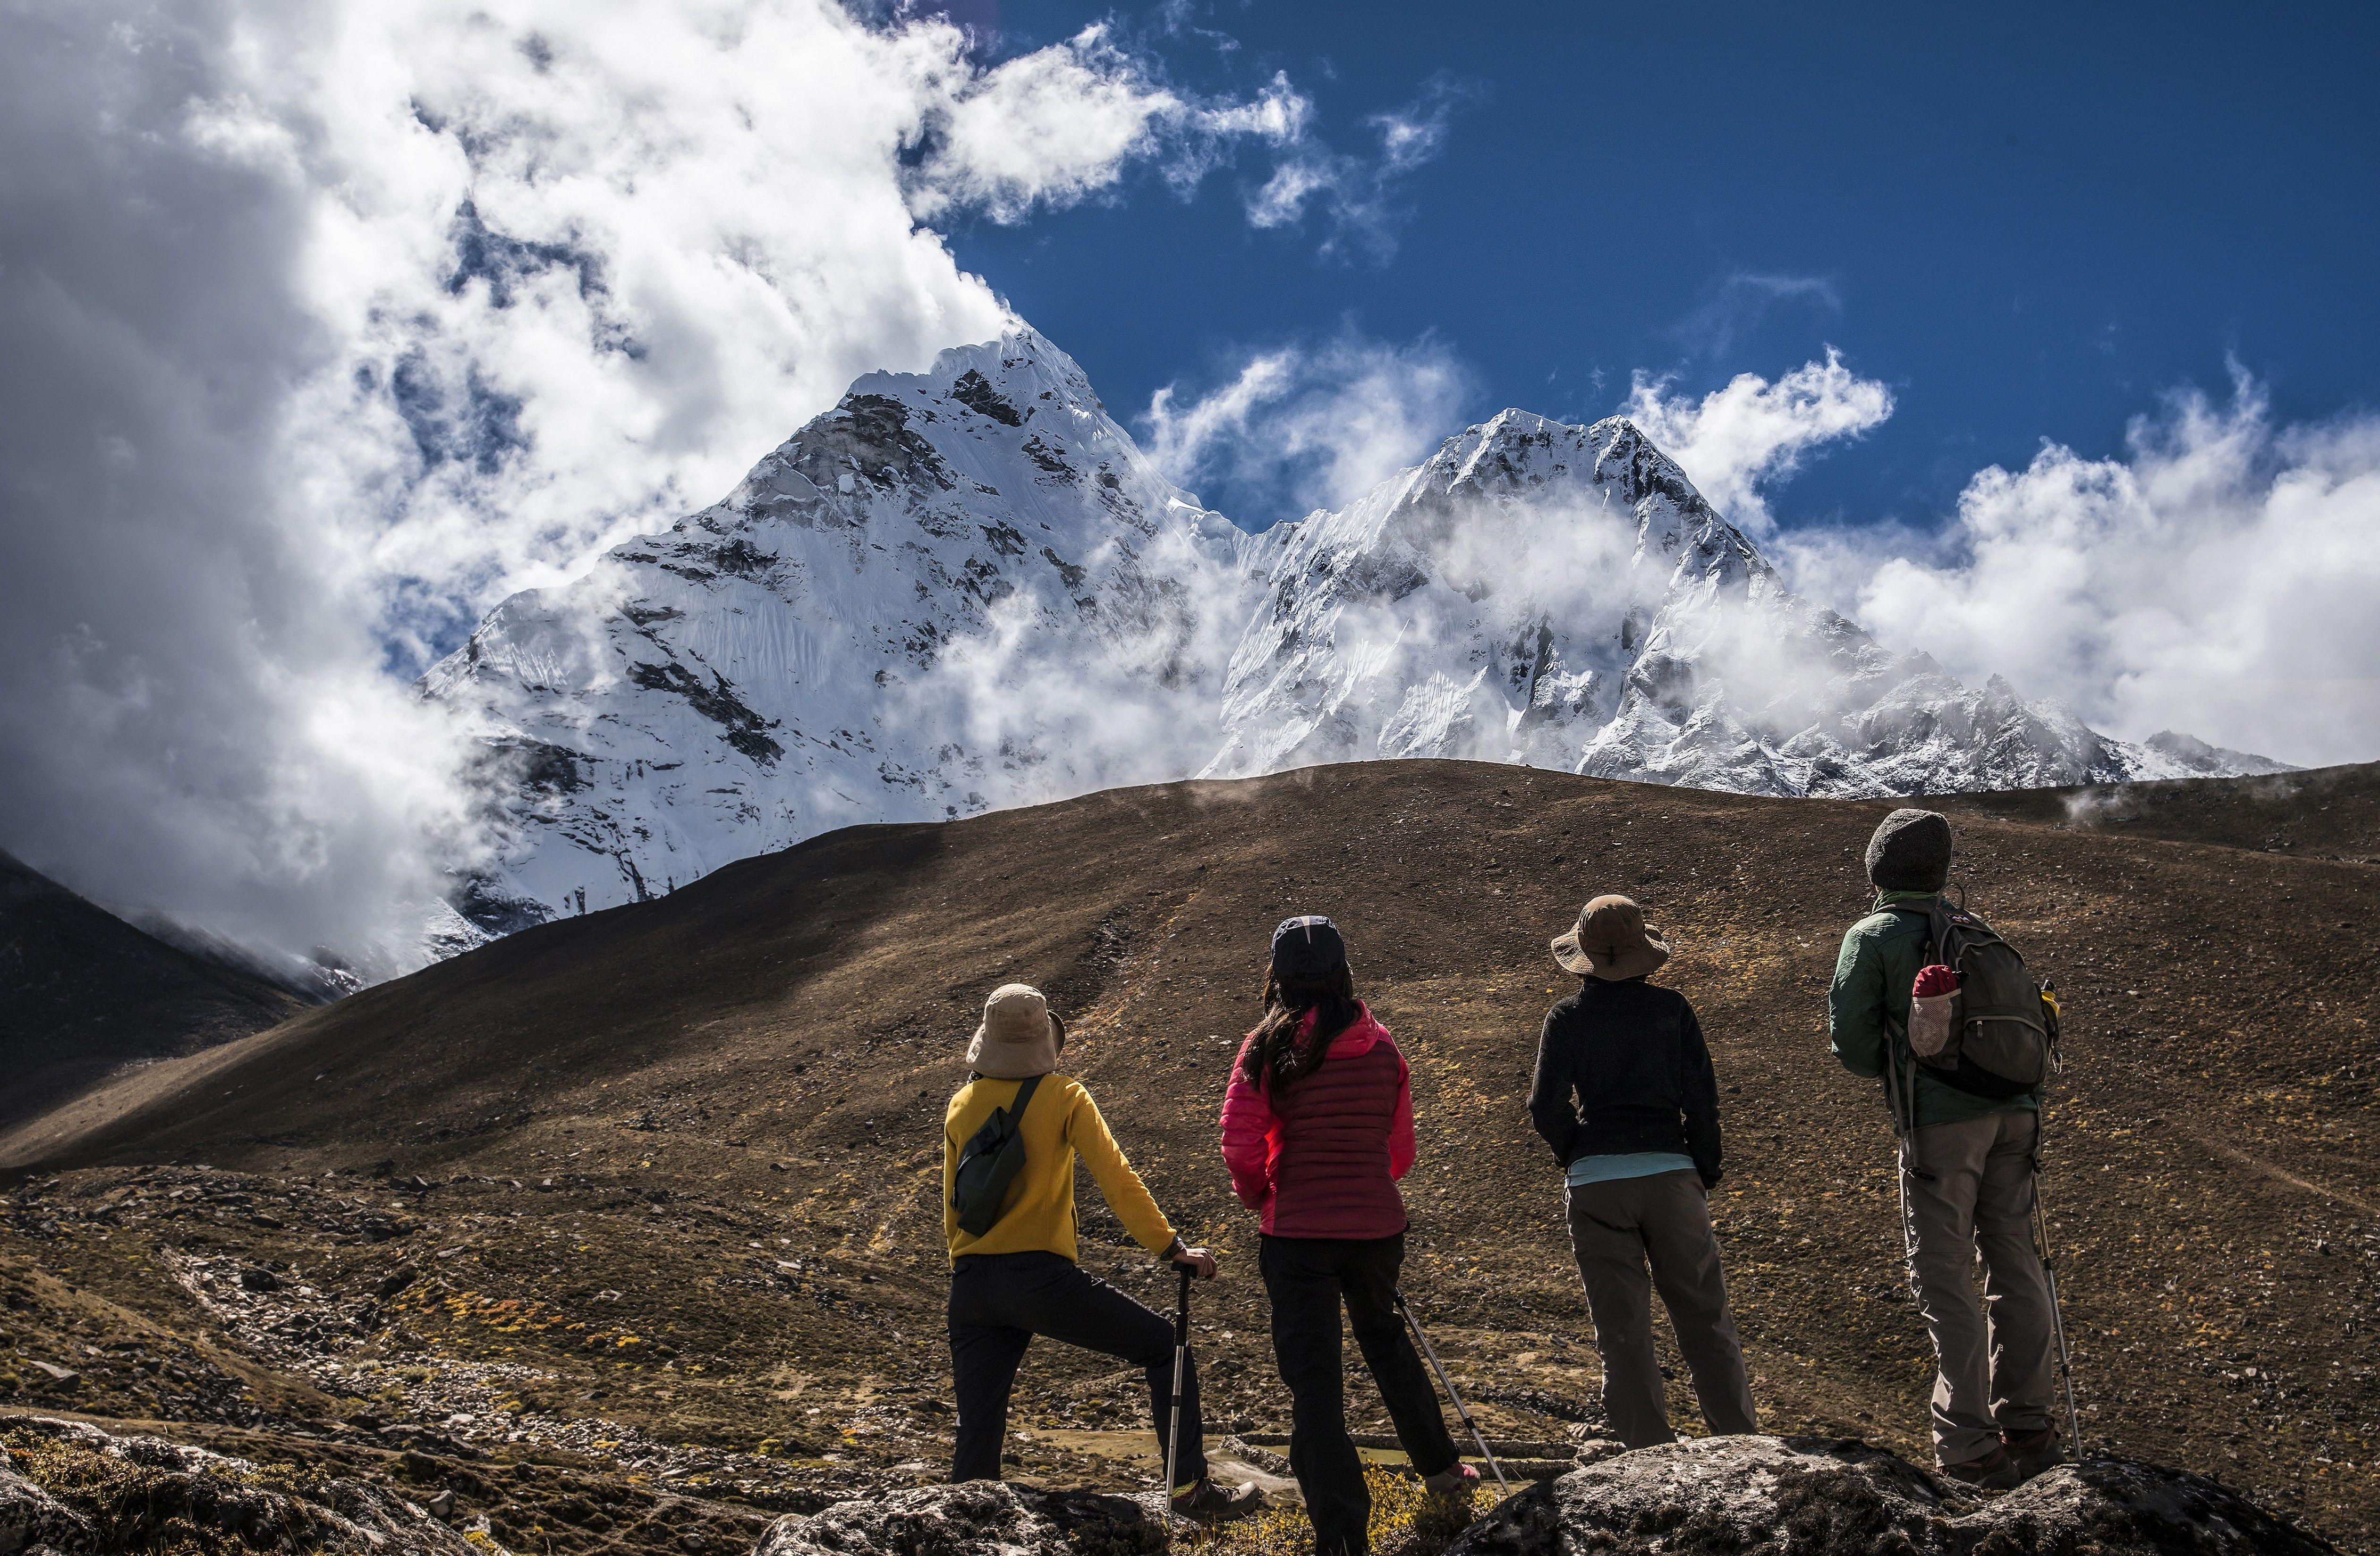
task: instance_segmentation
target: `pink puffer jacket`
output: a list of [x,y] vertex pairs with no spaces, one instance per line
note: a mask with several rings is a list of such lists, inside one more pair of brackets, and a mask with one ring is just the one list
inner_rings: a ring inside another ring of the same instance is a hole
[[1247,1080],[1245,1069],[1251,1036],[1238,1053],[1221,1116],[1222,1152],[1239,1199],[1261,1215],[1264,1233],[1286,1237],[1366,1239],[1391,1236],[1406,1230],[1407,1219],[1396,1184],[1415,1162],[1415,1145],[1408,1066],[1387,1031],[1366,1009],[1332,1043],[1320,1067],[1277,1092],[1269,1074],[1261,1086]]

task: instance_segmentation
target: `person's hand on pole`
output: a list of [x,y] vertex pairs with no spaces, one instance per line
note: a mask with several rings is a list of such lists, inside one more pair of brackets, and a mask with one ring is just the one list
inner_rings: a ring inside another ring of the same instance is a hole
[[1170,1261],[1191,1272],[1199,1279],[1212,1279],[1217,1275],[1218,1263],[1211,1252],[1205,1248],[1187,1246],[1177,1236],[1168,1253]]

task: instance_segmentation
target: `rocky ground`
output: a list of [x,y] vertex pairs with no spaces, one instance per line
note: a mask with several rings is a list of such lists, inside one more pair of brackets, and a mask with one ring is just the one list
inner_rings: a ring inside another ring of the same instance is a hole
[[[1491,1433],[1518,1444],[1560,1441],[1591,1421],[1598,1375],[1548,1163],[1520,1115],[1539,1014],[1561,985],[1542,945],[1595,889],[1633,890],[1680,947],[1666,975],[1698,1002],[1722,1075],[1730,1170],[1713,1200],[1768,1429],[1869,1442],[1920,1462],[1929,1352],[1899,1270],[1888,1137],[1872,1091],[1826,1055],[1819,1003],[1841,927],[1861,910],[1856,854],[1881,806],[1757,801],[1457,764],[1403,763],[1117,793],[938,827],[859,828],[732,868],[662,901],[540,928],[201,1056],[156,1067],[0,1140],[17,1175],[0,1213],[0,1411],[91,1423],[381,1491],[518,1551],[748,1551],[778,1518],[934,1481],[949,1450],[938,1194],[940,1114],[984,988],[1012,976],[1039,982],[1075,1025],[1068,1055],[1174,1218],[1226,1259],[1196,1310],[1212,1423],[1252,1473],[1286,1427],[1247,1221],[1214,1160],[1213,1115],[1275,919],[1316,908],[1347,925],[1365,992],[1413,1058],[1421,1130],[1406,1288]],[[2074,1060],[2052,1109],[2049,1193],[2092,1445],[2212,1477],[2352,1548],[2380,1535],[2380,1389],[2369,1332],[2380,1283],[2380,1048],[2361,946],[2376,916],[2372,774],[2212,796],[2225,841],[2190,842],[2192,807],[2039,797],[1952,802],[1970,896],[2066,991]],[[1136,1373],[1040,1346],[1019,1379],[1011,1444],[1021,1485],[1133,1493],[1156,1480]],[[1171,1288],[1083,1184],[1085,1263],[1157,1306]]]
[[1858,1441],[1738,1437],[1632,1452],[1536,1488],[1503,1503],[1448,1546],[1449,1556],[1556,1556],[1599,1551],[1620,1556],[2325,1556],[2335,1549],[2216,1483],[2188,1474],[2107,1457],[2056,1468],[2007,1493],[1977,1494]]

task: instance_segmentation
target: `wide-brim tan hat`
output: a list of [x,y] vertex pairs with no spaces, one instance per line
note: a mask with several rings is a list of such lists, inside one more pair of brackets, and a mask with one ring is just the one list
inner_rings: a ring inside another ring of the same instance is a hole
[[1664,964],[1671,952],[1658,933],[1646,925],[1640,905],[1624,896],[1606,895],[1590,900],[1582,910],[1574,928],[1551,941],[1552,955],[1564,969],[1577,975],[1617,982],[1647,974]]
[[983,1019],[974,1034],[965,1056],[969,1067],[986,1078],[1023,1080],[1054,1071],[1064,1042],[1064,1024],[1049,1009],[1042,993],[1028,985],[1014,983],[996,989],[987,999]]

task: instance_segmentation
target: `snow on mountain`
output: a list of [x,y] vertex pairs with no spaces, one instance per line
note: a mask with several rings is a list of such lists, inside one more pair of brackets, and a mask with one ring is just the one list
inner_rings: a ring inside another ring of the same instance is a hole
[[1268,531],[1257,557],[1267,572],[1266,602],[1244,634],[1224,680],[1225,742],[1205,773],[1234,777],[1314,762],[1401,756],[1458,756],[1527,763],[1609,777],[1780,795],[1868,796],[2117,781],[2215,771],[2238,754],[2128,744],[2101,736],[2057,704],[2026,702],[1997,677],[1979,692],[1961,685],[1923,655],[1893,655],[1848,620],[1793,597],[1752,540],[1708,506],[1676,464],[1621,417],[1581,428],[1512,409],[1446,441],[1435,456],[1347,506]]
[[2289,765],[2254,754],[2214,746],[2192,736],[2166,730],[2149,737],[2141,743],[2180,770],[2178,776],[2265,776],[2297,770]]
[[992,344],[945,352],[924,375],[872,374],[760,462],[728,497],[656,536],[621,545],[576,584],[510,597],[423,681],[423,692],[484,718],[501,862],[472,881],[463,906],[475,921],[498,930],[663,893],[720,865],[849,823],[942,818],[1107,786],[1181,776],[1216,739],[1214,671],[1246,610],[1241,555],[1252,539],[1165,480],[1100,404],[1076,364],[1033,332],[1021,329]]
[[1623,418],[1576,428],[1512,409],[1448,440],[1434,456],[1348,505],[1250,537],[1165,480],[1100,404],[1077,365],[1022,326],[995,343],[945,352],[925,374],[873,374],[765,458],[724,501],[614,550],[576,584],[506,599],[421,687],[484,721],[494,862],[475,872],[459,906],[488,932],[661,894],[727,862],[853,822],[944,818],[1113,785],[1377,757],[1464,756],[1765,794],[1883,795],[2274,770],[2279,766],[2168,733],[2131,746],[1993,680],[1977,691],[1791,595],[1753,541],[1711,508],[1674,464]]

